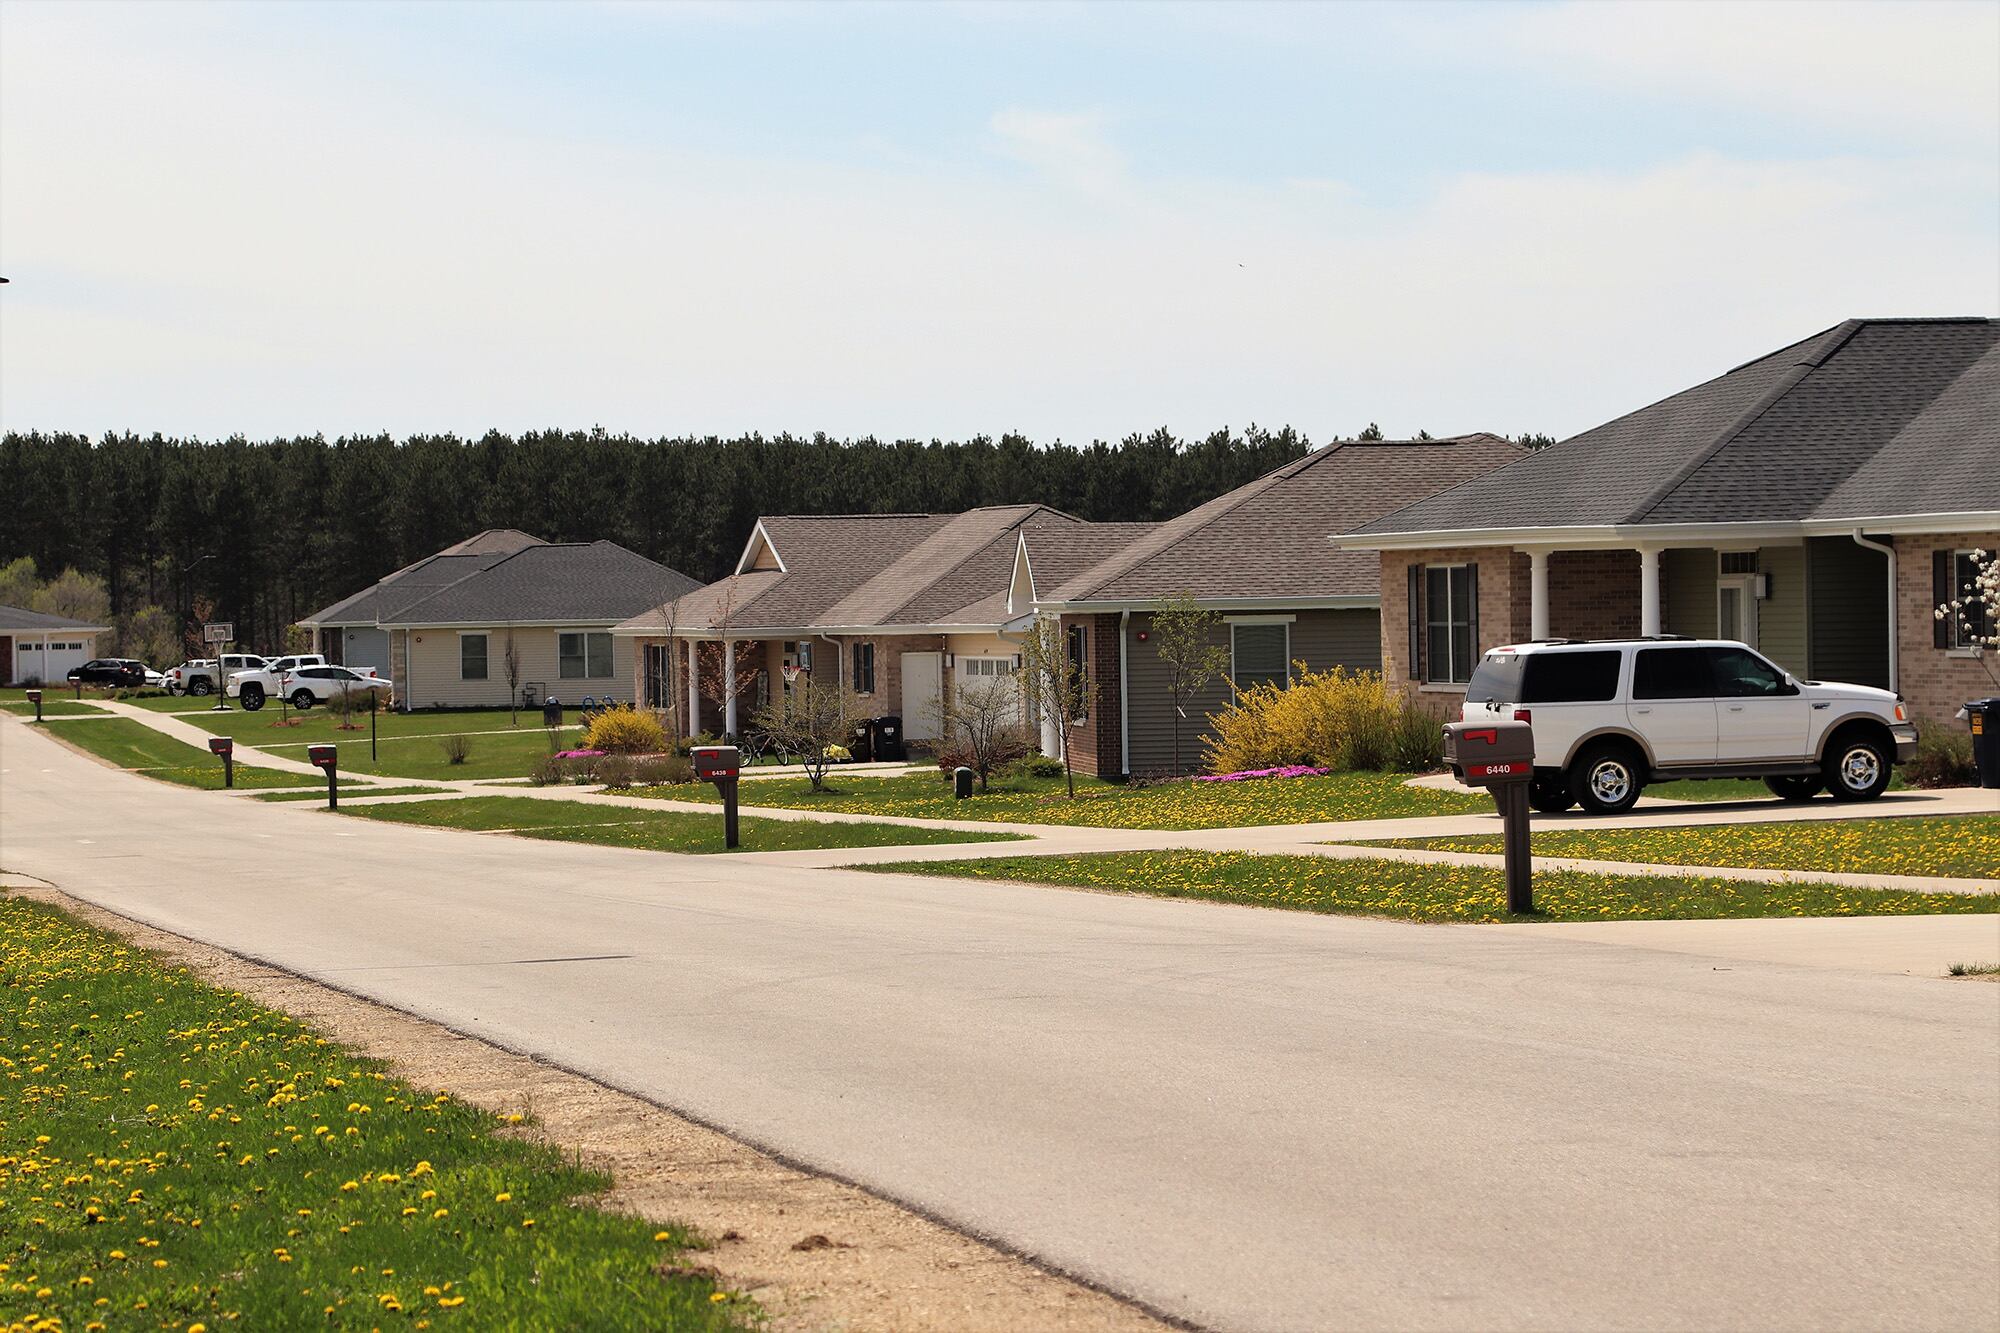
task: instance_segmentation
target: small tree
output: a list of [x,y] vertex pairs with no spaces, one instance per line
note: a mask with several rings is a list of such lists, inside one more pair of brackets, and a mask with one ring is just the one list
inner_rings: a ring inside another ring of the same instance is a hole
[[1067,636],[1058,618],[1042,617],[1037,619],[1023,643],[1023,668],[1031,683],[1031,695],[1040,709],[1054,721],[1069,798],[1075,796],[1071,738],[1075,723],[1084,711],[1084,676],[1069,654]]
[[1971,580],[1953,588],[1953,597],[1934,608],[1934,619],[1952,624],[1960,642],[1967,647],[1989,676],[2000,683],[2000,672],[1996,672],[1991,657],[2000,647],[2000,553],[1974,549],[1970,553],[1973,569]]
[[510,704],[510,726],[518,726],[518,710],[520,699],[520,680],[522,672],[522,661],[511,624],[507,629],[503,653],[503,669],[507,685]]
[[950,700],[939,707],[947,737],[956,738],[967,765],[976,773],[981,793],[987,792],[992,772],[1026,753],[1029,747],[1021,731],[1021,695],[1016,683],[1009,677],[992,677],[953,690]]
[[835,748],[844,746],[850,710],[844,692],[836,686],[818,682],[808,673],[802,673],[791,689],[774,693],[768,705],[758,711],[753,721],[779,748],[799,755],[813,792],[823,791],[827,771],[836,760]]
[[1190,592],[1181,592],[1155,605],[1151,627],[1156,652],[1168,669],[1168,688],[1173,711],[1173,762],[1175,775],[1182,774],[1182,724],[1186,717],[1186,703],[1229,668],[1229,652],[1214,640],[1221,619],[1216,613],[1200,606]]

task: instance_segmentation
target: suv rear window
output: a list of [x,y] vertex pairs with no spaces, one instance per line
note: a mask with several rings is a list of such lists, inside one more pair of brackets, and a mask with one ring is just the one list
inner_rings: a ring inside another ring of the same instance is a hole
[[1522,691],[1516,700],[1522,704],[1612,701],[1616,696],[1622,653],[1614,649],[1599,651],[1547,652],[1534,654],[1526,659]]
[[1466,689],[1466,701],[1476,703],[1496,702],[1511,703],[1520,701],[1522,658],[1517,654],[1516,653],[1490,654],[1483,658],[1473,673]]
[[1644,648],[1636,654],[1632,697],[1638,700],[1656,700],[1712,697],[1714,692],[1706,649],[1697,647]]

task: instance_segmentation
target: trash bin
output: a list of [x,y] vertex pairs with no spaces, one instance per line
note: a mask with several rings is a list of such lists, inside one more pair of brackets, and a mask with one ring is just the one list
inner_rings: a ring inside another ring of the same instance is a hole
[[954,799],[964,800],[972,796],[975,775],[972,768],[960,765],[953,770]]
[[873,727],[873,751],[876,761],[898,762],[907,761],[900,716],[890,715],[875,720]]
[[848,747],[853,761],[857,763],[871,762],[874,754],[873,735],[873,721],[868,719],[857,719],[853,724]]
[[1983,788],[2000,788],[2000,696],[1968,702],[1964,707],[1971,728],[1973,753],[1978,785]]
[[551,728],[561,727],[563,718],[562,705],[560,699],[552,695],[544,700],[542,705],[543,717],[543,726]]

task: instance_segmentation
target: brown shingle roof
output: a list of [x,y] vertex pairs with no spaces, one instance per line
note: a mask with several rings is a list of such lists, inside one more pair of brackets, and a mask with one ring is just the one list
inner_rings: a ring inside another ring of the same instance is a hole
[[1160,525],[1051,589],[1036,565],[1037,592],[1043,602],[1071,605],[1146,601],[1188,592],[1205,601],[1379,596],[1379,562],[1374,555],[1333,550],[1323,539],[1327,533],[1343,531],[1525,456],[1528,450],[1492,434],[1477,433],[1438,441],[1335,442]]

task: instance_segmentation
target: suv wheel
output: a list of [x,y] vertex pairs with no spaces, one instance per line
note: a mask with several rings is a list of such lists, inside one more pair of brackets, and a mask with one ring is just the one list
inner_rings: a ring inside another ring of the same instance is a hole
[[1569,792],[1588,814],[1615,815],[1630,809],[1638,798],[1643,782],[1641,764],[1631,747],[1613,743],[1588,747],[1569,770]]
[[309,710],[316,701],[315,697],[309,689],[302,687],[294,691],[291,697],[291,703],[293,708],[301,712]]
[[1545,775],[1540,773],[1533,779],[1529,789],[1529,802],[1534,809],[1543,813],[1556,814],[1567,811],[1576,801],[1560,773],[1550,772]]
[[243,685],[240,691],[240,702],[243,708],[248,711],[260,711],[266,701],[265,693],[262,687],[253,683]]
[[1874,799],[1886,789],[1891,778],[1891,761],[1883,744],[1863,733],[1840,737],[1827,749],[1823,768],[1825,785],[1835,800],[1861,801]]
[[1773,776],[1765,779],[1765,785],[1775,795],[1788,802],[1803,802],[1811,799],[1823,788],[1823,778],[1808,776]]
[[186,691],[188,695],[200,697],[210,695],[212,686],[206,678],[197,678],[188,684]]

